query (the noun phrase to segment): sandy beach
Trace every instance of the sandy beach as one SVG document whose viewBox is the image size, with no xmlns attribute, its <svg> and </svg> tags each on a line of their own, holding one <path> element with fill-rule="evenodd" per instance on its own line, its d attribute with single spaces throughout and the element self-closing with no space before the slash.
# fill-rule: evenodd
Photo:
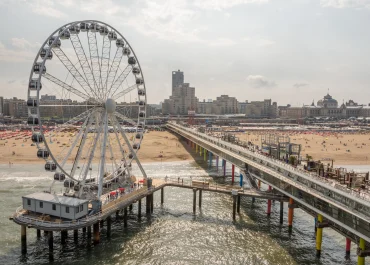
<svg viewBox="0 0 370 265">
<path fill-rule="evenodd" d="M 370 133 L 342 133 L 324 132 L 326 133 L 318 132 L 297 132 L 289 131 L 285 132 L 281 131 L 252 131 L 254 132 L 238 133 L 236 134 L 239 139 L 245 141 L 249 141 L 259 145 L 261 144 L 261 136 L 264 134 L 275 134 L 289 136 L 292 143 L 301 144 L 301 154 L 304 158 L 308 153 L 314 160 L 329 159 L 327 158 L 334 159 L 334 165 L 370 165 Z"/>
<path fill-rule="evenodd" d="M 193 159 L 183 145 L 176 136 L 166 131 L 151 131 L 144 136 L 138 155 L 140 161 L 147 162 L 164 161 L 162 162 L 191 160 Z M 0 140 L 0 164 L 9 164 L 9 162 L 16 164 L 23 164 L 36 163 L 45 164 L 44 160 L 37 157 L 37 146 L 31 146 L 32 142 L 30 136 L 15 136 Z M 71 144 L 72 134 L 68 133 L 59 133 L 51 138 L 52 142 L 47 138 L 47 142 L 51 149 L 53 154 L 65 154 Z M 115 156 L 119 157 L 120 153 L 118 146 L 113 144 L 112 148 Z M 76 146 L 71 155 L 70 162 L 77 152 L 78 146 Z M 115 138 L 112 132 L 110 135 L 111 139 Z M 98 151 L 94 158 L 98 160 Z M 0 132 L 4 134 L 8 132 Z M 132 137 L 130 133 L 128 137 Z M 120 139 L 122 143 L 124 141 Z"/>
</svg>

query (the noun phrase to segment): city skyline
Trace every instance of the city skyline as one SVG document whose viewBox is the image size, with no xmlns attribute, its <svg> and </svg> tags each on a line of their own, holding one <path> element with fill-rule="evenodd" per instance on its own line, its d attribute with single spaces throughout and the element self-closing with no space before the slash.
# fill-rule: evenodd
<svg viewBox="0 0 370 265">
<path fill-rule="evenodd" d="M 209 93 L 216 95 L 227 94 L 242 100 L 258 100 L 271 97 L 282 105 L 289 103 L 298 106 L 317 100 L 329 88 L 339 101 L 350 98 L 362 104 L 368 104 L 370 76 L 368 72 L 370 65 L 368 61 L 370 40 L 366 26 L 370 21 L 370 1 L 351 0 L 283 1 L 253 0 L 219 1 L 133 1 L 123 4 L 112 1 L 103 4 L 98 1 L 91 1 L 87 4 L 81 1 L 64 1 L 60 3 L 47 1 L 1 1 L 0 6 L 1 22 L 5 25 L 14 25 L 16 31 L 5 28 L 0 43 L 0 94 L 7 98 L 14 97 L 25 98 L 29 73 L 35 56 L 41 44 L 51 32 L 67 21 L 94 18 L 118 24 L 118 29 L 126 35 L 133 46 L 143 68 L 147 87 L 149 103 L 157 103 L 171 95 L 171 79 L 169 73 L 179 68 L 186 72 L 186 77 L 197 89 L 197 97 L 201 99 L 216 98 Z M 25 19 L 32 14 L 33 20 Z"/>
</svg>

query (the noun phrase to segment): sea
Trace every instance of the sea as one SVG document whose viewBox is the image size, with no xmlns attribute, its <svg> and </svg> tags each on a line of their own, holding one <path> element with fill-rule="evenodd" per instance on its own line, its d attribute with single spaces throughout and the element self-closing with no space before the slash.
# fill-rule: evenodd
<svg viewBox="0 0 370 265">
<path fill-rule="evenodd" d="M 242 199 L 240 214 L 233 223 L 232 216 L 232 197 L 226 194 L 203 192 L 202 209 L 197 208 L 197 215 L 192 214 L 192 190 L 170 187 L 164 189 L 164 204 L 160 205 L 160 192 L 156 192 L 154 198 L 154 213 L 147 217 L 145 213 L 145 205 L 143 205 L 143 217 L 138 221 L 137 214 L 137 205 L 133 206 L 133 211 L 129 213 L 128 227 L 124 229 L 123 220 L 112 218 L 112 235 L 108 237 L 104 226 L 101 231 L 101 244 L 93 245 L 80 230 L 78 240 L 74 240 L 71 230 L 65 245 L 60 245 L 60 233 L 54 233 L 54 247 L 53 256 L 49 255 L 47 237 L 43 236 L 37 240 L 35 229 L 27 229 L 28 254 L 21 256 L 20 226 L 8 219 L 21 204 L 21 196 L 48 189 L 52 181 L 53 174 L 44 171 L 42 165 L 22 165 L 14 164 L 12 168 L 7 165 L 0 165 L 0 264 L 8 265 L 17 264 L 86 264 L 90 265 L 99 264 L 230 264 L 260 265 L 345 264 L 357 264 L 356 245 L 352 244 L 350 260 L 345 260 L 345 238 L 329 228 L 325 228 L 323 233 L 322 254 L 320 259 L 315 258 L 315 241 L 314 218 L 299 209 L 295 209 L 294 215 L 293 230 L 289 233 L 287 225 L 287 203 L 284 208 L 284 224 L 279 224 L 279 202 L 273 202 L 272 214 L 269 218 L 266 214 L 267 204 L 266 200 L 257 200 L 252 204 L 251 199 Z M 230 182 L 230 178 L 225 180 L 219 177 L 214 167 L 210 170 L 204 164 L 184 161 L 179 162 L 147 163 L 143 165 L 148 175 L 153 178 L 176 177 Z M 354 166 L 350 168 L 361 170 L 370 170 L 370 166 Z M 138 168 L 133 170 L 139 175 Z M 366 264 L 370 264 L 370 257 Z"/>
</svg>

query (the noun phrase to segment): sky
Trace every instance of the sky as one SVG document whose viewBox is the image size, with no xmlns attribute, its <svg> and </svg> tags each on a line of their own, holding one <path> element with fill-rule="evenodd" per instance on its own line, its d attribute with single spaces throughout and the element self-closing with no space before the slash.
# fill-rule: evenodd
<svg viewBox="0 0 370 265">
<path fill-rule="evenodd" d="M 171 72 L 179 69 L 184 72 L 186 81 L 196 88 L 196 96 L 201 100 L 214 99 L 218 96 L 226 94 L 236 97 L 239 101 L 271 99 L 281 105 L 290 104 L 294 105 L 311 104 L 312 100 L 319 101 L 328 91 L 339 103 L 352 99 L 362 104 L 370 104 L 370 0 L 166 0 L 65 0 L 61 1 L 41 0 L 0 0 L 0 20 L 1 24 L 0 49 L 0 96 L 26 98 L 28 80 L 33 61 L 41 45 L 51 33 L 65 23 L 88 19 L 103 21 L 116 28 L 130 43 L 139 59 L 145 78 L 148 103 L 158 103 L 171 95 Z"/>
</svg>

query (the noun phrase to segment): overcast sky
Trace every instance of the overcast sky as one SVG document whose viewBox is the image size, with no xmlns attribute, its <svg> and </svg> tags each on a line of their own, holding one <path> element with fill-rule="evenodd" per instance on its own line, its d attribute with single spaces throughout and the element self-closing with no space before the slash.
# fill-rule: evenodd
<svg viewBox="0 0 370 265">
<path fill-rule="evenodd" d="M 154 0 L 91 0 L 87 1 L 73 0 L 50 1 L 46 0 L 32 1 L 0 0 L 1 35 L 0 40 L 0 96 L 26 98 L 28 79 L 33 60 L 40 46 L 51 33 L 65 23 L 78 20 L 91 19 L 103 21 L 113 26 L 125 36 L 133 47 L 144 71 L 149 103 L 156 103 L 171 95 L 171 71 L 179 69 L 185 72 L 185 81 L 196 87 L 196 96 L 200 99 L 214 99 L 223 93 L 236 97 L 239 101 L 271 99 L 281 105 L 289 103 L 295 105 L 310 104 L 313 99 L 317 101 L 330 90 L 330 94 L 340 102 L 350 99 L 363 103 L 370 103 L 370 0 L 170 0 L 166 1 Z"/>
</svg>

